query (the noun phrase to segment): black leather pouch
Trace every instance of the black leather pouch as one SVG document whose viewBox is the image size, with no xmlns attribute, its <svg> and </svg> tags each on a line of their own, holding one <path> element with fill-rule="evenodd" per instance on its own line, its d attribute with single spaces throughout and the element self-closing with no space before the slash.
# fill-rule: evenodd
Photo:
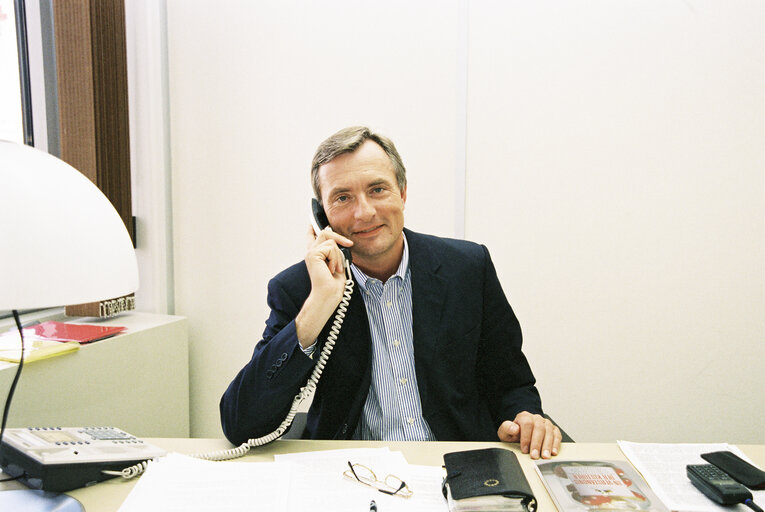
<svg viewBox="0 0 765 512">
<path fill-rule="evenodd" d="M 765 489 L 765 471 L 758 468 L 745 461 L 733 453 L 728 451 L 718 451 L 700 455 L 704 460 L 716 466 L 736 480 L 751 489 Z"/>
<path fill-rule="evenodd" d="M 452 499 L 457 501 L 465 499 L 483 497 L 490 499 L 494 497 L 500 498 L 499 502 L 506 501 L 515 502 L 530 510 L 536 510 L 536 500 L 515 454 L 510 450 L 498 448 L 483 449 L 446 453 L 443 457 L 447 475 L 444 481 L 443 491 L 445 496 L 450 492 Z M 511 500 L 501 500 L 502 496 Z"/>
</svg>

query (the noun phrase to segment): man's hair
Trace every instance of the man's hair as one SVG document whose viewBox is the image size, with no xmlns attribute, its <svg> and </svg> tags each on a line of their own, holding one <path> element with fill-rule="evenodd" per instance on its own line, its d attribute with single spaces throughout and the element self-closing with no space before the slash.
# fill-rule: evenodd
<svg viewBox="0 0 765 512">
<path fill-rule="evenodd" d="M 354 152 L 367 140 L 372 140 L 381 147 L 388 156 L 393 165 L 398 185 L 402 191 L 406 185 L 406 171 L 401 158 L 392 141 L 385 136 L 372 132 L 368 127 L 360 126 L 355 126 L 342 129 L 331 136 L 321 143 L 317 149 L 313 158 L 311 173 L 312 184 L 315 196 L 321 202 L 321 195 L 319 181 L 319 168 L 342 154 Z"/>
</svg>

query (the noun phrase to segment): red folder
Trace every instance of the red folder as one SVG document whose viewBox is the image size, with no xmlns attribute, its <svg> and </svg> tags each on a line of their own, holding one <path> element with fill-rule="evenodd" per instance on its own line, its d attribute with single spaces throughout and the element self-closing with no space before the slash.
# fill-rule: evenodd
<svg viewBox="0 0 765 512">
<path fill-rule="evenodd" d="M 110 337 L 124 331 L 127 327 L 113 326 L 106 326 L 87 324 L 83 324 L 65 323 L 52 321 L 48 321 L 28 328 L 23 329 L 25 336 L 33 336 L 40 339 L 54 340 L 63 342 L 68 341 L 74 341 L 84 344 Z"/>
</svg>

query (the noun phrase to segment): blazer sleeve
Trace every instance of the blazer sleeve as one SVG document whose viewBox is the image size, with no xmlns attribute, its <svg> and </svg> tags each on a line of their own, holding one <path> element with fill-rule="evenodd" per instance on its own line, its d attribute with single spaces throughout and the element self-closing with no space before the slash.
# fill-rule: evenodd
<svg viewBox="0 0 765 512">
<path fill-rule="evenodd" d="M 481 345 L 479 355 L 481 374 L 479 378 L 485 391 L 491 415 L 497 428 L 504 420 L 512 420 L 519 412 L 524 411 L 538 414 L 542 413 L 541 400 L 535 385 L 535 379 L 528 362 L 522 351 L 522 336 L 520 324 L 503 291 L 487 248 L 482 246 L 485 258 L 483 288 L 484 305 L 483 310 Z"/>
<path fill-rule="evenodd" d="M 305 384 L 315 362 L 301 351 L 297 338 L 294 321 L 308 293 L 302 279 L 285 280 L 285 275 L 281 274 L 269 282 L 267 301 L 271 311 L 261 340 L 257 344 L 251 359 L 231 382 L 220 401 L 220 412 L 223 431 L 227 439 L 236 445 L 271 433 L 279 426 L 287 414 L 294 398 Z"/>
</svg>

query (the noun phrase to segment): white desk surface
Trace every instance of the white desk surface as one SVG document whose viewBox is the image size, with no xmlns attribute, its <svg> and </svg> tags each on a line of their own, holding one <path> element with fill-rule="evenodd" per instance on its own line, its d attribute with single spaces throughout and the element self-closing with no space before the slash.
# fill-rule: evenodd
<svg viewBox="0 0 765 512">
<path fill-rule="evenodd" d="M 538 502 L 540 511 L 550 511 L 555 509 L 542 483 L 535 473 L 531 459 L 518 451 L 517 445 L 497 443 L 437 442 L 389 442 L 343 441 L 280 440 L 265 446 L 251 450 L 248 455 L 238 460 L 244 462 L 272 461 L 275 454 L 347 448 L 378 447 L 387 446 L 393 451 L 401 451 L 410 464 L 442 466 L 442 454 L 453 451 L 493 447 L 511 448 L 516 451 Z M 118 510 L 137 480 L 112 479 L 93 486 L 73 491 L 68 493 L 81 502 L 87 512 L 113 512 Z M 615 443 L 564 443 L 559 459 L 577 459 L 626 460 Z M 186 454 L 206 452 L 230 448 L 231 444 L 221 439 L 201 439 L 158 438 L 145 440 L 169 451 Z M 736 445 L 761 467 L 765 465 L 765 445 Z M 25 488 L 16 482 L 0 484 L 0 490 Z"/>
</svg>

